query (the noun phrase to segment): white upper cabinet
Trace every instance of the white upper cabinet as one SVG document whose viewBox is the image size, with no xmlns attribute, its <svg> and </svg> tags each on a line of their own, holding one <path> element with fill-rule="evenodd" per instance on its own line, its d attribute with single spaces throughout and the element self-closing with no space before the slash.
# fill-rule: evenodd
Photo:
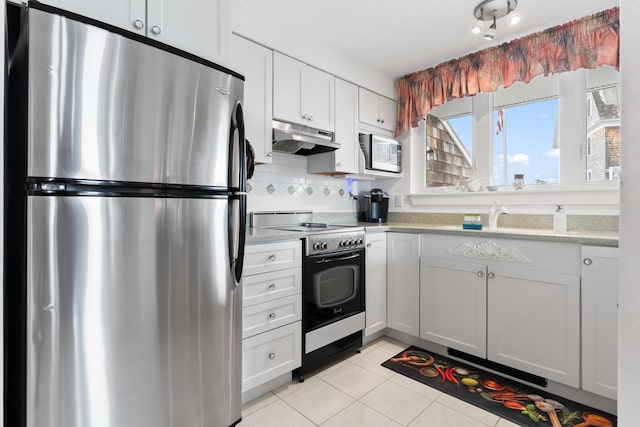
<svg viewBox="0 0 640 427">
<path fill-rule="evenodd" d="M 393 132 L 395 128 L 396 102 L 393 100 L 382 96 L 363 88 L 359 88 L 359 121 L 363 124 Z"/>
<path fill-rule="evenodd" d="M 357 116 L 358 106 L 358 86 L 336 78 L 335 83 L 335 131 L 334 138 L 336 142 L 340 144 L 340 148 L 334 151 L 308 156 L 308 172 L 313 173 L 347 174 L 359 172 L 359 154 L 360 150 L 358 140 Z"/>
<path fill-rule="evenodd" d="M 230 0 L 108 0 L 44 0 L 43 3 L 79 14 L 156 40 L 222 65 L 228 65 L 231 28 L 230 21 L 231 17 Z"/>
<path fill-rule="evenodd" d="M 233 69 L 245 76 L 244 95 L 244 108 L 246 137 L 250 142 L 255 152 L 255 162 L 260 163 L 272 163 L 272 102 L 273 98 L 272 81 L 272 70 L 273 54 L 271 50 L 238 36 L 232 35 L 231 65 Z"/>
<path fill-rule="evenodd" d="M 304 125 L 319 129 L 333 132 L 335 128 L 334 87 L 334 76 L 307 65 L 299 61 L 274 51 L 273 81 L 274 83 L 273 118 Z"/>
</svg>

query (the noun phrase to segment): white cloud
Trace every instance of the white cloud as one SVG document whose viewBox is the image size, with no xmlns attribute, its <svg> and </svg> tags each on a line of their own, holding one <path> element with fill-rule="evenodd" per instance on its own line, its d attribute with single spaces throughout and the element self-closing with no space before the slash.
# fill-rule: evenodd
<svg viewBox="0 0 640 427">
<path fill-rule="evenodd" d="M 529 163 L 529 157 L 527 154 L 523 153 L 518 153 L 512 156 L 508 154 L 507 159 L 508 163 L 516 163 L 526 165 L 530 164 Z"/>
<path fill-rule="evenodd" d="M 555 158 L 559 158 L 560 152 L 560 150 L 558 149 L 553 149 L 542 154 L 546 157 Z"/>
</svg>

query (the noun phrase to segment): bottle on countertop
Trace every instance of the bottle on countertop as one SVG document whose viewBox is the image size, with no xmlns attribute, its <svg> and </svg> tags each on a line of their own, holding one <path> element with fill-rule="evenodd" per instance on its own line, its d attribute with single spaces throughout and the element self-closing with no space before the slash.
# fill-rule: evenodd
<svg viewBox="0 0 640 427">
<path fill-rule="evenodd" d="M 559 234 L 563 234 L 567 232 L 567 217 L 565 212 L 561 205 L 556 205 L 557 207 L 553 219 L 553 229 L 554 233 Z"/>
</svg>

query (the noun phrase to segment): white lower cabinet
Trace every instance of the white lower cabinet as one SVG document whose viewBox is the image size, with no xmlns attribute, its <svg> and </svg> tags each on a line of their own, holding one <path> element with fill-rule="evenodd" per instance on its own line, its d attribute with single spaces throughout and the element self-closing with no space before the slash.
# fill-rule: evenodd
<svg viewBox="0 0 640 427">
<path fill-rule="evenodd" d="M 302 334 L 301 321 L 302 317 L 301 244 L 300 240 L 247 246 L 245 250 L 245 267 L 242 281 L 243 291 L 243 329 L 243 370 L 242 389 L 243 393 L 295 369 L 301 366 L 302 348 Z"/>
<path fill-rule="evenodd" d="M 387 254 L 386 239 L 386 233 L 383 232 L 379 233 L 366 233 L 366 270 L 365 274 L 366 288 L 365 292 L 366 320 L 365 336 L 369 336 L 386 328 L 387 324 L 387 277 L 386 258 Z"/>
<path fill-rule="evenodd" d="M 617 399 L 617 360 L 618 338 L 618 248 L 596 247 L 590 247 L 584 246 L 582 250 L 582 388 L 587 391 L 613 399 Z"/>
<path fill-rule="evenodd" d="M 486 318 L 487 314 L 486 271 L 486 265 L 470 262 L 452 261 L 422 257 L 420 263 L 420 337 L 424 339 L 480 357 L 486 357 Z"/>
<path fill-rule="evenodd" d="M 574 387 L 580 386 L 580 284 L 579 267 L 580 247 L 576 245 L 499 239 L 487 239 L 437 235 L 424 235 L 422 244 L 421 275 L 421 337 L 428 340 Z"/>
<path fill-rule="evenodd" d="M 301 332 L 300 321 L 275 329 L 267 333 L 260 334 L 243 340 L 243 376 L 242 387 L 244 392 L 301 366 Z"/>
<path fill-rule="evenodd" d="M 419 266 L 420 250 L 420 234 L 388 232 L 387 237 L 387 327 L 415 336 L 419 336 L 420 298 L 420 270 Z"/>
</svg>

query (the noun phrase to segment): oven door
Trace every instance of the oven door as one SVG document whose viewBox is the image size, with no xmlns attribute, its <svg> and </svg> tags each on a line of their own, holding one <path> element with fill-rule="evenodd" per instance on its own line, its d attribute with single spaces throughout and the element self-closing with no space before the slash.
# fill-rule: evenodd
<svg viewBox="0 0 640 427">
<path fill-rule="evenodd" d="M 312 256 L 305 257 L 303 267 L 303 296 L 305 305 L 303 318 L 304 330 L 308 332 L 364 311 L 364 248 L 352 251 Z"/>
</svg>

